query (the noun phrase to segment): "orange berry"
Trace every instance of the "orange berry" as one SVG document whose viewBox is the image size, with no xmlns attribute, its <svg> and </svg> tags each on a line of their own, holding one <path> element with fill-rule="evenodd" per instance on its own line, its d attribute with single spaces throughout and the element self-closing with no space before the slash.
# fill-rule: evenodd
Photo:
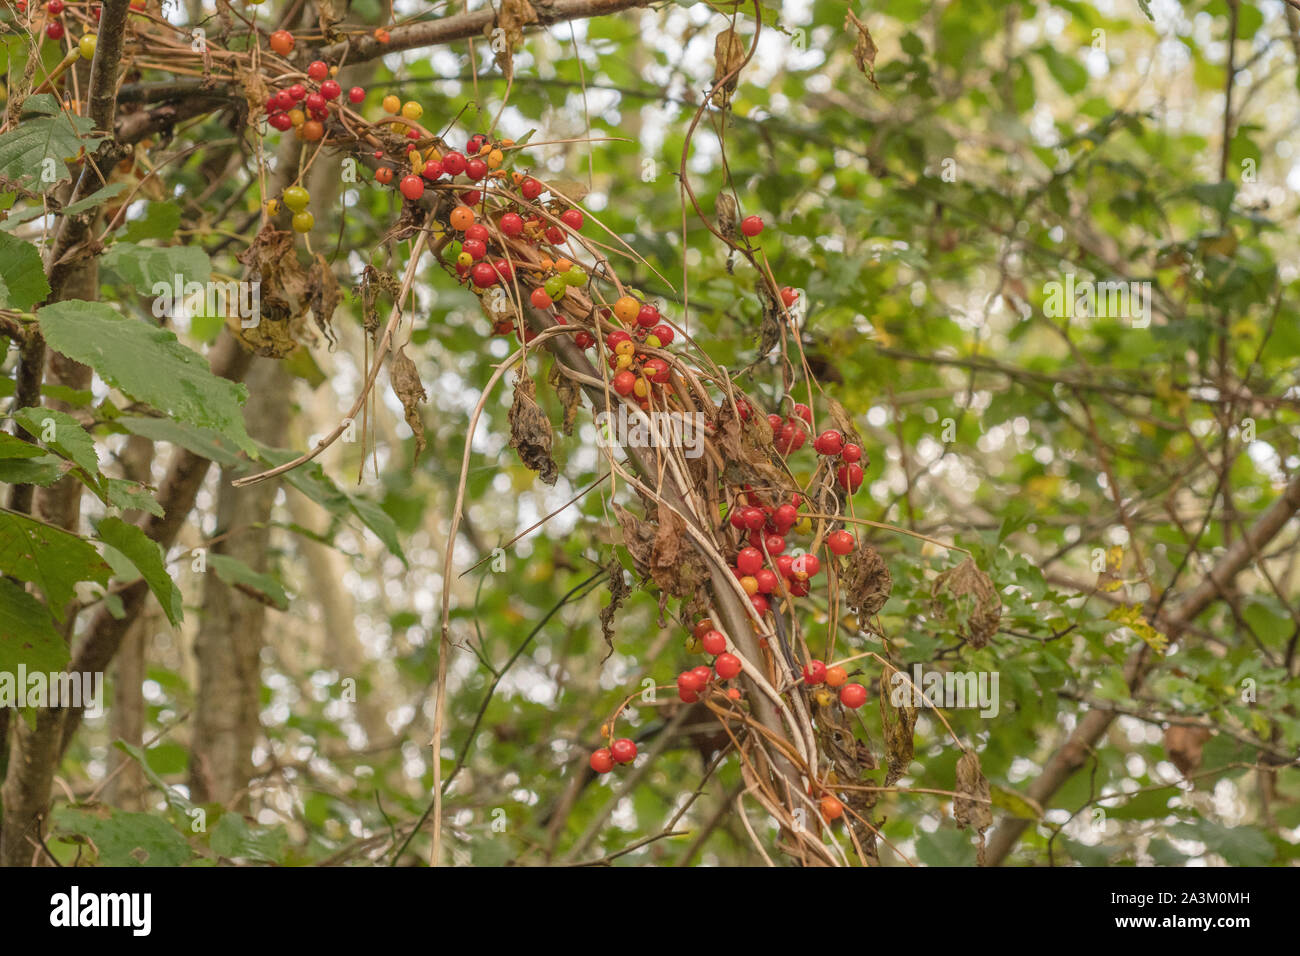
<svg viewBox="0 0 1300 956">
<path fill-rule="evenodd" d="M 641 304 L 634 298 L 630 296 L 623 296 L 616 301 L 614 305 L 614 311 L 616 316 L 625 324 L 629 324 L 635 320 L 641 308 Z"/>
<path fill-rule="evenodd" d="M 832 688 L 838 687 L 844 683 L 847 679 L 847 671 L 842 667 L 837 665 L 827 668 L 826 672 L 825 683 Z"/>
<path fill-rule="evenodd" d="M 469 206 L 461 205 L 454 208 L 451 213 L 449 218 L 451 226 L 458 231 L 463 231 L 475 222 L 475 215 L 473 211 Z"/>
<path fill-rule="evenodd" d="M 820 799 L 820 809 L 822 814 L 828 821 L 832 821 L 840 817 L 843 813 L 844 807 L 840 800 L 833 795 L 827 794 Z"/>
</svg>

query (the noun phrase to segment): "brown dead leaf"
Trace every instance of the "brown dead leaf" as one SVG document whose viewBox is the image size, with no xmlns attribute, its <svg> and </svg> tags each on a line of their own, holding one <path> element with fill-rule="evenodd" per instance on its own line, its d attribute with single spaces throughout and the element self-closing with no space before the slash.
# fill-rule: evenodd
<svg viewBox="0 0 1300 956">
<path fill-rule="evenodd" d="M 589 188 L 581 182 L 565 180 L 548 180 L 546 185 L 548 190 L 555 196 L 573 204 L 578 204 L 589 194 Z"/>
<path fill-rule="evenodd" d="M 607 568 L 609 577 L 610 602 L 599 613 L 603 638 L 610 655 L 614 651 L 613 636 L 613 622 L 616 614 L 631 591 L 624 578 L 624 569 L 616 557 L 611 559 Z"/>
<path fill-rule="evenodd" d="M 718 35 L 715 41 L 715 70 L 713 78 L 714 92 L 710 95 L 714 105 L 723 109 L 730 104 L 731 97 L 738 85 L 739 76 L 738 71 L 746 56 L 745 42 L 738 36 L 732 27 Z"/>
<path fill-rule="evenodd" d="M 560 371 L 560 366 L 557 361 L 552 366 L 548 376 L 548 382 L 552 387 L 564 410 L 564 416 L 562 426 L 563 434 L 570 437 L 573 433 L 577 415 L 581 407 L 581 389 L 575 382 Z"/>
<path fill-rule="evenodd" d="M 893 677 L 898 671 L 889 665 L 882 670 L 880 682 L 879 704 L 886 752 L 887 770 L 884 786 L 891 786 L 906 773 L 914 754 L 914 730 L 918 714 L 911 693 L 898 695 L 902 702 L 896 706 L 892 701 Z"/>
<path fill-rule="evenodd" d="M 851 32 L 856 29 L 856 35 L 853 55 L 859 69 L 868 79 L 878 91 L 879 87 L 874 75 L 874 67 L 877 51 L 876 46 L 866 26 L 852 11 L 848 9 L 845 24 L 845 29 Z"/>
<path fill-rule="evenodd" d="M 725 191 L 720 191 L 715 198 L 715 216 L 719 232 L 729 240 L 735 241 L 738 221 L 737 203 L 732 195 Z"/>
<path fill-rule="evenodd" d="M 328 262 L 321 253 L 317 253 L 313 264 L 308 274 L 308 305 L 312 312 L 316 325 L 324 335 L 331 347 L 337 342 L 332 326 L 332 316 L 342 300 L 342 294 L 336 277 Z"/>
<path fill-rule="evenodd" d="M 1166 729 L 1164 736 L 1164 747 L 1170 760 L 1186 778 L 1201 766 L 1203 746 L 1212 737 L 1208 728 L 1179 725 L 1172 725 Z"/>
<path fill-rule="evenodd" d="M 892 576 L 885 561 L 873 547 L 864 545 L 853 552 L 848 561 L 848 565 L 843 577 L 844 598 L 846 605 L 862 618 L 868 618 L 878 613 L 887 601 L 892 590 Z"/>
<path fill-rule="evenodd" d="M 1002 602 L 989 576 L 979 569 L 972 559 L 968 558 L 959 565 L 940 574 L 932 586 L 933 605 L 935 615 L 944 616 L 950 607 L 956 611 L 958 635 L 975 649 L 986 646 L 998 629 L 1002 610 Z"/>
<path fill-rule="evenodd" d="M 237 258 L 246 266 L 245 281 L 258 283 L 259 313 L 257 324 L 245 329 L 236 315 L 231 317 L 228 326 L 246 347 L 261 356 L 279 358 L 289 355 L 300 343 L 306 332 L 303 321 L 308 305 L 305 293 L 308 287 L 308 275 L 297 258 L 293 232 L 277 230 L 269 221 L 258 233 L 251 244 Z"/>
<path fill-rule="evenodd" d="M 427 401 L 427 395 L 414 362 L 406 355 L 403 345 L 390 359 L 389 378 L 395 393 L 402 403 L 407 424 L 413 431 L 416 443 L 414 461 L 418 461 L 421 454 L 426 447 L 425 431 L 418 407 L 419 403 Z"/>
<path fill-rule="evenodd" d="M 978 865 L 984 866 L 984 832 L 993 822 L 990 786 L 982 771 L 979 759 L 975 752 L 968 750 L 963 753 L 956 766 L 956 791 L 960 796 L 955 797 L 953 803 L 954 818 L 960 828 L 973 827 L 979 835 Z"/>
<path fill-rule="evenodd" d="M 859 463 L 865 472 L 871 460 L 866 452 L 865 445 L 859 433 L 856 429 L 852 418 L 842 405 L 833 398 L 826 396 L 827 407 L 837 430 L 841 431 L 845 436 L 846 443 L 856 444 L 863 449 L 863 455 Z"/>
<path fill-rule="evenodd" d="M 502 0 L 496 20 L 485 27 L 484 32 L 488 38 L 497 63 L 508 82 L 513 76 L 513 52 L 523 40 L 524 26 L 538 22 L 538 16 L 529 0 Z"/>
<path fill-rule="evenodd" d="M 511 433 L 510 446 L 516 449 L 526 467 L 538 473 L 540 480 L 547 485 L 554 485 L 558 478 L 558 469 L 551 455 L 553 436 L 551 424 L 535 399 L 535 386 L 531 378 L 525 375 L 517 381 L 514 393 L 514 400 L 508 415 Z"/>
</svg>

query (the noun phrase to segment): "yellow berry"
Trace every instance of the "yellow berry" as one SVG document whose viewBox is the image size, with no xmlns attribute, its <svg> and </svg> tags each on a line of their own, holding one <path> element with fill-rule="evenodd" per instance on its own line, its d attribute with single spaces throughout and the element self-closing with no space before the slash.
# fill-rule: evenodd
<svg viewBox="0 0 1300 956">
<path fill-rule="evenodd" d="M 397 114 L 401 108 L 401 101 L 396 95 L 390 94 L 383 98 L 382 103 L 382 108 L 387 112 L 391 114 Z"/>
<path fill-rule="evenodd" d="M 615 349 L 616 354 L 620 356 L 633 356 L 635 352 L 635 345 L 631 340 L 626 340 L 619 343 Z"/>
<path fill-rule="evenodd" d="M 472 256 L 467 252 L 462 252 L 458 254 L 457 261 L 459 265 L 468 268 L 473 264 L 474 260 Z"/>
<path fill-rule="evenodd" d="M 272 199 L 267 201 L 265 205 L 266 211 L 269 216 L 276 216 L 280 210 L 280 202 L 276 199 Z"/>
<path fill-rule="evenodd" d="M 300 233 L 305 233 L 311 230 L 314 225 L 314 216 L 309 211 L 303 211 L 294 214 L 292 221 L 292 226 L 294 230 Z"/>
<path fill-rule="evenodd" d="M 641 306 L 639 301 L 631 296 L 623 296 L 616 301 L 614 305 L 614 310 L 615 314 L 619 320 L 626 324 L 633 322 L 636 318 L 640 310 Z"/>
<path fill-rule="evenodd" d="M 632 355 L 625 354 L 617 356 L 616 363 L 616 367 L 619 371 L 630 367 L 634 359 Z"/>
<path fill-rule="evenodd" d="M 649 388 L 648 384 L 644 378 L 639 378 L 635 381 L 633 390 L 635 395 L 640 398 L 646 398 L 649 392 Z M 755 591 L 757 588 L 757 584 L 755 581 Z"/>
<path fill-rule="evenodd" d="M 499 149 L 493 149 L 488 155 L 486 161 L 489 169 L 495 170 L 501 165 L 504 159 L 504 153 Z"/>
<path fill-rule="evenodd" d="M 92 59 L 96 50 L 97 38 L 95 34 L 91 33 L 87 33 L 82 36 L 79 41 L 79 50 L 80 56 L 84 59 Z"/>
<path fill-rule="evenodd" d="M 409 101 L 401 106 L 401 115 L 410 120 L 417 120 L 422 116 L 423 110 L 421 105 L 414 101 Z"/>
<path fill-rule="evenodd" d="M 296 127 L 300 127 L 305 123 L 306 119 L 305 113 L 300 109 L 295 109 L 289 110 L 289 116 L 293 126 Z"/>
</svg>

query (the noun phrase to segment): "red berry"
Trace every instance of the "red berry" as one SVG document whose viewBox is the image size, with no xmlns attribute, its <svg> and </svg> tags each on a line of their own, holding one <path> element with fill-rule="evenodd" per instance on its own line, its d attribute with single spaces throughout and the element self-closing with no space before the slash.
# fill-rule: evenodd
<svg viewBox="0 0 1300 956">
<path fill-rule="evenodd" d="M 481 241 L 485 243 L 489 240 L 490 236 L 488 228 L 482 222 L 474 222 L 464 230 L 465 238 Z"/>
<path fill-rule="evenodd" d="M 778 577 L 774 572 L 768 569 L 760 569 L 754 576 L 757 582 L 759 593 L 768 594 L 775 590 L 778 582 Z"/>
<path fill-rule="evenodd" d="M 652 358 L 645 361 L 643 365 L 643 374 L 647 374 L 653 383 L 660 384 L 666 384 L 670 379 L 670 369 L 668 365 L 664 360 L 657 358 Z"/>
<path fill-rule="evenodd" d="M 721 653 L 715 661 L 715 669 L 719 679 L 728 680 L 738 675 L 743 668 L 740 659 L 731 653 Z"/>
<path fill-rule="evenodd" d="M 520 191 L 524 198 L 530 201 L 534 200 L 540 196 L 543 191 L 543 186 L 541 182 L 531 177 L 527 177 L 520 183 Z"/>
<path fill-rule="evenodd" d="M 348 95 L 349 101 L 354 104 L 361 103 L 365 98 L 366 93 L 364 89 L 358 86 L 350 88 Z"/>
<path fill-rule="evenodd" d="M 307 73 L 310 79 L 319 82 L 323 80 L 328 76 L 329 70 L 328 66 L 323 62 L 318 60 L 311 63 L 307 69 Z"/>
<path fill-rule="evenodd" d="M 785 550 L 786 544 L 785 537 L 775 534 L 764 536 L 764 547 L 769 555 L 779 555 Z"/>
<path fill-rule="evenodd" d="M 302 84 L 296 83 L 288 87 L 287 91 L 290 95 L 295 103 L 304 99 L 307 94 L 306 88 Z"/>
<path fill-rule="evenodd" d="M 392 168 L 387 166 L 381 166 L 376 169 L 374 175 L 376 181 L 385 185 L 391 183 L 394 175 Z"/>
<path fill-rule="evenodd" d="M 851 709 L 858 709 L 864 704 L 867 698 L 867 691 L 861 684 L 851 683 L 842 687 L 839 694 L 840 700 L 843 705 Z"/>
<path fill-rule="evenodd" d="M 755 547 L 745 547 L 737 554 L 736 565 L 742 575 L 753 575 L 763 566 L 763 554 Z"/>
<path fill-rule="evenodd" d="M 293 50 L 295 43 L 292 34 L 284 30 L 275 30 L 268 38 L 270 48 L 276 53 L 282 56 L 286 56 Z M 57 1 L 62 7 L 62 0 L 51 0 L 51 7 Z"/>
<path fill-rule="evenodd" d="M 268 123 L 274 128 L 279 131 L 288 131 L 292 126 L 292 121 L 287 112 L 276 112 L 269 116 Z"/>
<path fill-rule="evenodd" d="M 701 637 L 701 642 L 704 651 L 708 654 L 715 656 L 723 653 L 726 649 L 726 640 L 724 635 L 720 632 L 716 630 L 710 630 Z"/>
<path fill-rule="evenodd" d="M 750 506 L 742 510 L 745 520 L 745 525 L 749 530 L 754 531 L 761 529 L 766 521 L 766 517 L 761 509 L 753 506 Z"/>
<path fill-rule="evenodd" d="M 828 456 L 838 455 L 844 449 L 843 436 L 837 430 L 827 430 L 820 434 L 814 443 L 814 449 L 820 454 Z"/>
<path fill-rule="evenodd" d="M 550 308 L 553 303 L 551 298 L 541 287 L 533 290 L 530 296 L 530 301 L 533 307 L 544 310 Z"/>
<path fill-rule="evenodd" d="M 820 562 L 816 555 L 810 554 L 804 554 L 795 558 L 792 567 L 796 577 L 802 574 L 807 577 L 813 577 L 820 571 Z"/>
<path fill-rule="evenodd" d="M 487 250 L 486 243 L 481 240 L 466 238 L 462 243 L 462 251 L 468 253 L 475 262 L 481 259 L 486 255 Z M 403 185 L 405 184 L 405 180 L 403 180 Z"/>
<path fill-rule="evenodd" d="M 787 286 L 781 289 L 780 293 L 783 304 L 788 308 L 791 307 L 798 298 L 798 292 L 792 288 Z"/>
<path fill-rule="evenodd" d="M 766 597 L 760 593 L 750 597 L 751 603 L 760 617 L 768 612 L 770 606 Z"/>
<path fill-rule="evenodd" d="M 682 694 L 684 699 L 686 693 L 697 694 L 704 688 L 705 683 L 692 669 L 678 674 L 677 683 L 679 694 Z"/>
<path fill-rule="evenodd" d="M 484 160 L 477 158 L 467 160 L 465 172 L 468 178 L 476 182 L 483 179 L 487 175 L 488 169 L 487 164 Z"/>
<path fill-rule="evenodd" d="M 844 809 L 842 802 L 833 795 L 828 794 L 823 796 L 819 802 L 819 806 L 822 816 L 828 821 L 832 821 L 842 816 Z"/>
<path fill-rule="evenodd" d="M 754 237 L 758 235 L 763 231 L 764 225 L 762 218 L 758 216 L 750 216 L 741 221 L 741 231 L 747 237 Z"/>
<path fill-rule="evenodd" d="M 596 341 L 594 337 L 589 333 L 585 331 L 581 331 L 576 334 L 574 338 L 575 344 L 582 349 L 588 349 L 595 345 Z"/>
<path fill-rule="evenodd" d="M 443 171 L 442 164 L 436 160 L 430 160 L 425 164 L 422 175 L 429 180 L 436 180 L 442 175 Z"/>
<path fill-rule="evenodd" d="M 675 336 L 674 330 L 667 324 L 661 323 L 651 328 L 651 334 L 655 336 L 659 341 L 661 346 L 666 347 L 674 340 Z"/>
<path fill-rule="evenodd" d="M 846 463 L 855 463 L 859 461 L 862 455 L 862 450 L 857 444 L 845 444 L 841 452 L 841 456 Z"/>
<path fill-rule="evenodd" d="M 812 420 L 812 414 L 811 409 L 807 405 L 800 403 L 795 403 L 793 407 L 794 415 L 802 420 L 806 423 L 811 424 Z"/>
<path fill-rule="evenodd" d="M 692 669 L 692 672 L 700 682 L 701 690 L 711 681 L 713 675 L 709 667 L 704 665 L 700 665 Z"/>
<path fill-rule="evenodd" d="M 56 20 L 48 23 L 45 29 L 46 36 L 50 39 L 56 41 L 62 39 L 65 34 L 65 28 L 61 22 Z"/>
<path fill-rule="evenodd" d="M 860 465 L 854 464 L 845 464 L 840 466 L 836 473 L 837 481 L 840 486 L 851 494 L 859 488 L 863 479 L 863 471 Z"/>
<path fill-rule="evenodd" d="M 582 229 L 584 222 L 584 217 L 582 211 L 575 209 L 568 209 L 562 213 L 559 217 L 564 224 L 574 231 L 578 231 Z"/>
<path fill-rule="evenodd" d="M 317 111 L 325 109 L 327 102 L 326 98 L 319 92 L 314 92 L 307 95 L 305 99 L 305 105 L 308 110 L 313 111 Z"/>
<path fill-rule="evenodd" d="M 641 306 L 636 317 L 637 325 L 643 328 L 651 328 L 659 322 L 660 316 L 659 310 L 653 304 L 646 304 Z"/>
<path fill-rule="evenodd" d="M 501 231 L 504 235 L 512 237 L 521 234 L 524 228 L 524 223 L 522 218 L 517 214 L 512 212 L 508 212 L 501 217 L 498 224 Z"/>
<path fill-rule="evenodd" d="M 553 245 L 560 245 L 564 243 L 566 238 L 564 232 L 558 227 L 553 225 L 546 228 L 544 235 L 547 242 Z"/>
<path fill-rule="evenodd" d="M 600 748 L 592 753 L 589 760 L 590 768 L 599 774 L 609 773 L 614 768 L 614 758 L 609 748 Z"/>
<path fill-rule="evenodd" d="M 476 206 L 481 200 L 482 196 L 480 190 L 468 190 L 461 195 L 462 202 L 469 206 Z"/>
<path fill-rule="evenodd" d="M 777 556 L 775 560 L 777 571 L 782 577 L 787 578 L 792 577 L 794 556 L 782 554 Z"/>
<path fill-rule="evenodd" d="M 486 288 L 493 285 L 497 282 L 498 276 L 496 271 L 491 264 L 484 262 L 479 262 L 474 265 L 470 271 L 471 278 L 475 286 L 482 288 Z"/>
<path fill-rule="evenodd" d="M 453 176 L 459 175 L 465 171 L 467 164 L 464 154 L 454 151 L 446 153 L 442 160 L 442 164 L 444 171 Z"/>
<path fill-rule="evenodd" d="M 810 592 L 810 588 L 807 580 L 799 580 L 797 578 L 789 583 L 788 588 L 790 593 L 795 596 L 807 596 Z"/>
<path fill-rule="evenodd" d="M 612 380 L 612 386 L 619 395 L 625 396 L 631 394 L 635 388 L 636 376 L 630 370 L 624 369 L 616 374 Z"/>
<path fill-rule="evenodd" d="M 493 268 L 502 279 L 509 280 L 513 277 L 513 268 L 507 260 L 499 259 L 493 264 Z"/>
<path fill-rule="evenodd" d="M 612 353 L 622 342 L 631 341 L 631 335 L 625 331 L 621 330 L 616 330 L 609 333 L 605 336 L 605 343 Z"/>
<path fill-rule="evenodd" d="M 846 530 L 837 530 L 828 535 L 826 541 L 828 549 L 834 554 L 841 556 L 847 555 L 855 549 L 856 541 L 853 535 Z"/>
<path fill-rule="evenodd" d="M 782 429 L 786 424 L 784 420 L 781 416 L 775 413 L 768 414 L 768 421 L 770 426 L 775 434 L 779 434 Z"/>
<path fill-rule="evenodd" d="M 798 521 L 798 510 L 793 504 L 783 504 L 776 509 L 772 516 L 772 524 L 779 533 L 784 534 Z"/>
<path fill-rule="evenodd" d="M 632 762 L 635 758 L 637 754 L 637 748 L 635 742 L 627 738 L 622 738 L 613 742 L 610 748 L 610 752 L 614 760 L 619 763 L 624 764 Z"/>
<path fill-rule="evenodd" d="M 815 686 L 824 682 L 826 675 L 826 666 L 822 661 L 814 660 L 803 668 L 803 675 L 805 683 L 810 686 Z"/>
<path fill-rule="evenodd" d="M 338 98 L 341 94 L 341 86 L 335 80 L 331 79 L 321 83 L 320 88 L 321 95 L 327 100 L 331 101 Z"/>
</svg>

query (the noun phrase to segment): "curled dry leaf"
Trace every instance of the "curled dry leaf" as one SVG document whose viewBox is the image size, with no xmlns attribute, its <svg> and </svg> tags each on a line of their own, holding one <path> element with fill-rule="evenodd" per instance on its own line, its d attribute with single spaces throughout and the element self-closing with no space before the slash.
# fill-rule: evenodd
<svg viewBox="0 0 1300 956">
<path fill-rule="evenodd" d="M 1168 758 L 1186 778 L 1201 766 L 1204 744 L 1211 738 L 1209 728 L 1180 725 L 1172 725 L 1166 729 L 1164 736 L 1164 745 Z"/>
<path fill-rule="evenodd" d="M 547 181 L 547 188 L 553 195 L 572 204 L 578 204 L 588 195 L 589 190 L 586 185 L 577 181 L 561 180 Z"/>
<path fill-rule="evenodd" d="M 610 603 L 599 611 L 602 634 L 609 653 L 613 653 L 613 624 L 615 616 L 631 592 L 624 578 L 624 569 L 615 556 L 607 567 L 609 578 Z"/>
<path fill-rule="evenodd" d="M 914 753 L 914 730 L 917 718 L 917 712 L 912 693 L 893 693 L 896 686 L 893 676 L 899 672 L 891 666 L 886 666 L 881 673 L 879 701 L 886 752 L 887 770 L 884 786 L 891 786 L 906 773 Z M 895 705 L 894 698 L 901 702 Z"/>
<path fill-rule="evenodd" d="M 702 559 L 688 540 L 684 520 L 675 512 L 667 508 L 660 508 L 658 515 L 658 528 L 653 544 L 650 569 L 652 577 L 663 593 L 676 597 L 688 597 L 698 592 L 710 578 Z"/>
<path fill-rule="evenodd" d="M 843 580 L 845 604 L 863 618 L 868 618 L 878 613 L 887 601 L 892 591 L 892 576 L 884 560 L 875 549 L 867 544 L 851 553 Z"/>
<path fill-rule="evenodd" d="M 781 321 L 781 310 L 772 295 L 765 280 L 759 277 L 755 284 L 756 292 L 763 308 L 760 332 L 760 340 L 757 358 L 761 359 L 769 354 L 780 341 Z"/>
<path fill-rule="evenodd" d="M 564 416 L 562 426 L 563 435 L 569 436 L 573 434 L 578 412 L 581 407 L 581 390 L 575 382 L 561 372 L 559 362 L 553 364 L 548 376 L 548 382 L 552 387 L 564 410 Z"/>
<path fill-rule="evenodd" d="M 538 22 L 538 16 L 529 0 L 502 0 L 495 22 L 488 24 L 483 31 L 488 38 L 497 63 L 507 81 L 513 77 L 513 52 L 522 40 L 525 25 Z"/>
<path fill-rule="evenodd" d="M 959 565 L 940 574 L 932 585 L 933 607 L 936 615 L 944 615 L 947 609 L 946 600 L 951 602 L 956 611 L 958 635 L 976 649 L 986 646 L 998 629 L 1002 610 L 1002 602 L 989 576 L 979 569 L 972 559 L 968 558 Z"/>
<path fill-rule="evenodd" d="M 337 342 L 332 326 L 333 314 L 342 300 L 342 294 L 337 279 L 324 256 L 318 252 L 308 275 L 308 286 L 307 291 L 308 303 L 317 326 L 324 335 L 331 347 Z"/>
<path fill-rule="evenodd" d="M 718 35 L 715 41 L 715 70 L 713 78 L 714 92 L 710 95 L 714 105 L 723 109 L 730 104 L 731 97 L 738 85 L 739 76 L 738 71 L 746 56 L 745 42 L 738 36 L 732 27 Z"/>
<path fill-rule="evenodd" d="M 535 385 L 530 377 L 522 375 L 517 382 L 514 393 L 514 400 L 508 415 L 511 434 L 510 446 L 516 449 L 525 466 L 536 472 L 543 483 L 554 486 L 558 478 L 558 468 L 551 455 L 553 437 L 551 424 L 535 400 Z"/>
<path fill-rule="evenodd" d="M 418 408 L 419 403 L 427 401 L 427 395 L 414 363 L 406 354 L 403 346 L 391 357 L 389 376 L 394 391 L 402 403 L 407 423 L 414 433 L 416 444 L 414 460 L 418 461 L 421 454 L 426 446 L 424 427 Z"/>
<path fill-rule="evenodd" d="M 879 87 L 874 75 L 874 64 L 877 52 L 876 46 L 866 26 L 852 11 L 848 9 L 844 28 L 851 33 L 856 31 L 853 55 L 859 69 L 868 79 L 878 91 Z"/>
<path fill-rule="evenodd" d="M 953 806 L 954 818 L 960 828 L 973 827 L 979 835 L 978 865 L 984 865 L 984 832 L 993 822 L 992 807 L 989 782 L 982 773 L 979 759 L 974 751 L 966 750 L 958 761 L 956 767 L 956 791 L 959 796 L 954 797 Z"/>
<path fill-rule="evenodd" d="M 738 222 L 738 209 L 736 201 L 730 193 L 725 191 L 720 191 L 715 197 L 715 216 L 718 230 L 727 240 L 735 241 Z"/>
<path fill-rule="evenodd" d="M 378 298 L 381 293 L 386 293 L 395 302 L 400 295 L 400 284 L 394 276 L 368 265 L 363 271 L 360 283 L 353 290 L 354 295 L 360 295 L 362 301 L 365 330 L 372 344 L 378 336 L 381 326 L 381 321 L 378 310 Z"/>
<path fill-rule="evenodd" d="M 866 452 L 865 444 L 855 426 L 851 417 L 841 404 L 830 396 L 826 396 L 826 405 L 836 428 L 845 435 L 845 441 L 859 445 L 863 450 L 863 455 L 859 463 L 865 471 L 870 463 L 870 459 Z"/>
<path fill-rule="evenodd" d="M 296 256 L 293 232 L 277 230 L 268 222 L 258 233 L 248 248 L 237 257 L 246 267 L 246 281 L 258 284 L 259 312 L 257 324 L 245 328 L 237 315 L 229 316 L 228 323 L 230 330 L 248 349 L 264 357 L 283 358 L 297 348 L 306 331 L 303 320 L 308 307 L 309 277 Z"/>
</svg>

